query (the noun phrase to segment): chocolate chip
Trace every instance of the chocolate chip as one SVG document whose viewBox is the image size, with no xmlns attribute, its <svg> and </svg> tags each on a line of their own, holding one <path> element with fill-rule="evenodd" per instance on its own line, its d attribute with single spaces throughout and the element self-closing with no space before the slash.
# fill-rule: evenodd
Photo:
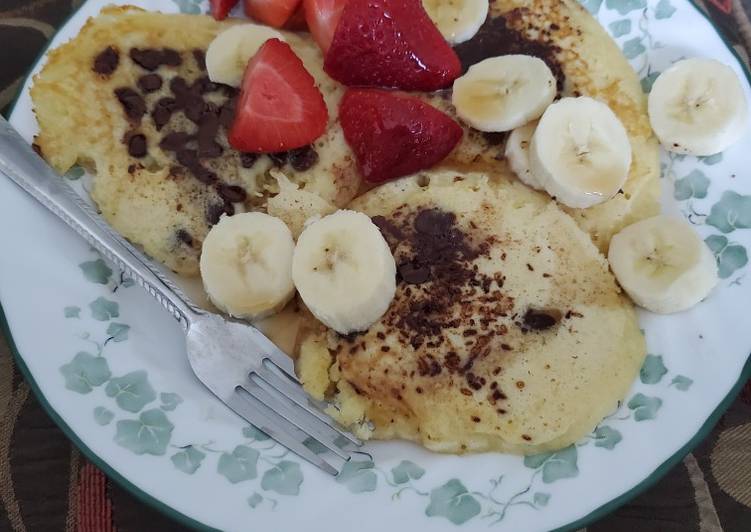
<svg viewBox="0 0 751 532">
<path fill-rule="evenodd" d="M 197 66 L 200 70 L 206 70 L 205 57 L 205 52 L 200 49 L 193 49 L 192 53 L 194 60 Z"/>
<path fill-rule="evenodd" d="M 190 88 L 187 83 L 185 79 L 179 76 L 171 78 L 169 86 L 171 91 L 177 96 L 182 96 L 189 92 Z"/>
<path fill-rule="evenodd" d="M 318 162 L 319 155 L 311 145 L 295 149 L 290 151 L 288 156 L 290 165 L 297 171 L 304 171 L 309 169 Z"/>
<path fill-rule="evenodd" d="M 230 99 L 226 101 L 219 111 L 219 123 L 228 128 L 230 128 L 234 120 L 235 110 L 235 105 L 236 101 L 234 98 L 230 98 Z"/>
<path fill-rule="evenodd" d="M 259 155 L 255 153 L 241 153 L 240 156 L 241 165 L 245 168 L 250 168 L 254 165 L 257 160 Z"/>
<path fill-rule="evenodd" d="M 485 132 L 481 134 L 489 146 L 494 146 L 499 145 L 503 143 L 508 135 L 508 132 Z"/>
<path fill-rule="evenodd" d="M 274 165 L 274 166 L 281 167 L 285 165 L 287 161 L 288 157 L 288 152 L 278 152 L 274 153 L 269 153 L 268 155 Z"/>
<path fill-rule="evenodd" d="M 170 66 L 180 66 L 182 63 L 182 59 L 180 55 L 176 50 L 168 48 L 164 48 L 161 52 L 161 63 Z"/>
<path fill-rule="evenodd" d="M 195 178 L 201 182 L 205 184 L 212 184 L 216 182 L 218 178 L 215 173 L 207 169 L 199 164 L 189 168 Z"/>
<path fill-rule="evenodd" d="M 137 134 L 130 136 L 128 142 L 128 153 L 133 157 L 139 158 L 144 157 L 147 153 L 147 148 L 146 137 L 142 134 Z"/>
<path fill-rule="evenodd" d="M 221 216 L 225 211 L 223 203 L 215 203 L 209 205 L 206 210 L 205 216 L 207 221 L 209 225 L 215 225 L 219 220 Z"/>
<path fill-rule="evenodd" d="M 560 320 L 560 313 L 558 312 L 528 309 L 523 318 L 524 326 L 532 330 L 545 330 L 554 326 Z"/>
<path fill-rule="evenodd" d="M 109 46 L 95 57 L 93 65 L 94 72 L 107 76 L 111 75 L 117 68 L 119 64 L 119 54 L 115 48 L 111 46 Z"/>
<path fill-rule="evenodd" d="M 197 135 L 198 145 L 198 154 L 200 158 L 210 158 L 217 157 L 222 154 L 223 149 L 215 140 L 219 127 L 219 120 L 217 115 L 213 113 L 211 108 L 207 108 L 207 110 L 201 118 Z"/>
<path fill-rule="evenodd" d="M 430 277 L 430 268 L 427 266 L 412 262 L 409 262 L 398 265 L 398 273 L 403 281 L 409 284 L 421 284 L 428 281 Z"/>
<path fill-rule="evenodd" d="M 435 209 L 426 209 L 419 212 L 414 221 L 414 228 L 420 233 L 431 235 L 442 235 L 449 231 L 455 220 L 455 214 Z"/>
<path fill-rule="evenodd" d="M 219 85 L 211 82 L 209 78 L 205 76 L 197 79 L 191 88 L 192 92 L 200 94 L 203 94 L 207 92 L 213 92 L 219 90 Z"/>
<path fill-rule="evenodd" d="M 234 208 L 231 203 L 213 203 L 208 206 L 206 210 L 206 219 L 209 225 L 215 225 L 219 220 L 222 214 L 233 215 L 234 213 Z"/>
<path fill-rule="evenodd" d="M 146 105 L 142 96 L 132 89 L 127 87 L 116 88 L 114 92 L 118 100 L 122 106 L 127 117 L 132 120 L 140 120 L 146 112 Z"/>
<path fill-rule="evenodd" d="M 179 66 L 182 62 L 180 55 L 176 50 L 166 48 L 161 50 L 151 49 L 144 49 L 132 48 L 129 54 L 131 59 L 137 64 L 143 68 L 150 71 L 154 71 L 162 64 L 170 66 Z"/>
<path fill-rule="evenodd" d="M 159 143 L 160 148 L 166 151 L 178 151 L 184 148 L 186 143 L 194 137 L 184 132 L 173 132 L 166 135 Z"/>
<path fill-rule="evenodd" d="M 165 102 L 171 101 L 174 102 L 174 99 L 170 98 L 163 98 L 157 102 L 152 111 L 151 115 L 157 130 L 160 130 L 169 121 L 173 111 L 173 106 Z"/>
<path fill-rule="evenodd" d="M 389 237 L 397 243 L 404 239 L 404 235 L 400 228 L 395 225 L 394 223 L 382 216 L 379 215 L 372 217 L 371 221 L 378 227 L 381 233 L 388 241 Z"/>
<path fill-rule="evenodd" d="M 157 69 L 161 62 L 161 54 L 158 50 L 150 49 L 142 49 L 134 48 L 130 50 L 129 56 L 135 63 L 147 70 L 152 71 Z"/>
<path fill-rule="evenodd" d="M 159 90 L 162 86 L 162 77 L 155 73 L 143 75 L 138 79 L 137 83 L 139 87 L 143 92 L 148 93 L 153 92 Z"/>
<path fill-rule="evenodd" d="M 188 231 L 182 229 L 178 229 L 175 234 L 177 240 L 191 247 L 192 247 L 193 243 L 193 238 Z"/>
<path fill-rule="evenodd" d="M 227 202 L 233 203 L 237 203 L 244 202 L 247 196 L 246 191 L 241 187 L 233 185 L 219 184 L 217 188 L 218 195 Z"/>
<path fill-rule="evenodd" d="M 200 96 L 196 96 L 191 94 L 184 99 L 182 107 L 186 117 L 194 123 L 199 124 L 204 116 L 206 114 L 210 113 L 210 109 L 207 104 Z"/>
<path fill-rule="evenodd" d="M 179 163 L 184 166 L 190 169 L 195 166 L 199 165 L 197 153 L 195 150 L 187 149 L 182 149 L 177 152 L 176 156 Z"/>
</svg>

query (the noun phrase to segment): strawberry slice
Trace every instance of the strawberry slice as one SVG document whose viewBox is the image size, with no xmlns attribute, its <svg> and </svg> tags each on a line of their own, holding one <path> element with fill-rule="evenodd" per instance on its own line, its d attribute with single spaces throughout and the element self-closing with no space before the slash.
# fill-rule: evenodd
<svg viewBox="0 0 751 532">
<path fill-rule="evenodd" d="M 209 0 L 210 6 L 210 10 L 211 14 L 215 20 L 223 20 L 227 17 L 230 10 L 237 4 L 239 0 Z"/>
<path fill-rule="evenodd" d="M 308 145 L 325 131 L 328 120 L 328 112 L 322 95 L 316 86 L 314 78 L 305 69 L 302 62 L 287 44 L 277 39 L 269 39 L 256 53 L 246 67 L 236 107 L 234 120 L 229 133 L 229 142 L 235 148 L 244 152 L 279 152 Z"/>
<path fill-rule="evenodd" d="M 343 10 L 330 47 L 325 57 L 324 70 L 333 78 L 346 85 L 391 87 L 407 90 L 431 91 L 447 87 L 462 73 L 459 58 L 442 36 L 423 8 L 420 0 L 349 0 Z"/>
<path fill-rule="evenodd" d="M 308 29 L 306 20 L 304 7 L 302 1 L 294 13 L 287 21 L 283 27 L 283 29 L 293 31 L 304 31 Z"/>
<path fill-rule="evenodd" d="M 314 39 L 322 50 L 324 54 L 328 51 L 341 15 L 347 0 L 303 0 L 306 20 L 311 33 Z"/>
<path fill-rule="evenodd" d="M 246 14 L 260 22 L 276 28 L 282 28 L 285 24 L 292 16 L 301 3 L 301 0 L 244 0 L 244 9 Z"/>
<path fill-rule="evenodd" d="M 430 105 L 414 97 L 373 89 L 349 89 L 342 98 L 339 110 L 339 116 L 345 139 L 355 154 L 359 170 L 364 179 L 372 183 L 379 183 L 429 168 L 445 158 L 459 141 L 463 133 L 461 126 L 448 116 Z"/>
</svg>

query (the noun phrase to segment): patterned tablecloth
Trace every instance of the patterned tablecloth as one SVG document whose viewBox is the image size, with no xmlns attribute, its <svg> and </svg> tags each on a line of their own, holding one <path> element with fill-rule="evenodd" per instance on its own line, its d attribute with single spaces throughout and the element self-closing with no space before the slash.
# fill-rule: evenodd
<svg viewBox="0 0 751 532">
<path fill-rule="evenodd" d="M 0 331 L 0 530 L 35 531 L 77 530 L 102 532 L 116 529 L 122 532 L 149 530 L 169 531 L 183 529 L 132 497 L 85 459 L 43 411 L 16 368 L 5 339 Z M 751 385 L 750 381 L 709 437 L 655 486 L 609 516 L 586 528 L 592 532 L 613 532 L 638 530 L 642 532 L 751 532 Z M 54 33 L 82 0 L 0 0 L 0 109 L 6 112 L 32 63 Z M 751 48 L 751 0 L 708 0 L 703 7 L 744 59 Z"/>
</svg>

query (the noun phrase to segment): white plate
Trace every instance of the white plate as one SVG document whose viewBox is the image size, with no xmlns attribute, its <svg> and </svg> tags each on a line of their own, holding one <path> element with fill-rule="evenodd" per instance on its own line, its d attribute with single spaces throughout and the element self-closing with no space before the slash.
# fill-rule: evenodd
<svg viewBox="0 0 751 532">
<path fill-rule="evenodd" d="M 702 159 L 663 155 L 664 209 L 686 214 L 718 256 L 722 281 L 710 298 L 689 312 L 672 316 L 641 315 L 650 354 L 624 405 L 600 424 L 590 437 L 556 454 L 523 458 L 505 455 L 441 456 L 402 442 L 368 444 L 375 461 L 355 464 L 335 481 L 263 437 L 232 414 L 194 379 L 183 353 L 184 345 L 178 325 L 137 287 L 131 287 L 66 227 L 4 178 L 0 183 L 0 295 L 20 366 L 49 413 L 91 460 L 141 499 L 187 525 L 235 530 L 291 530 L 299 524 L 321 524 L 331 531 L 442 530 L 466 529 L 515 531 L 578 527 L 602 516 L 652 484 L 707 434 L 751 371 L 747 360 L 751 347 L 747 302 L 751 299 L 746 250 L 751 244 L 751 183 L 746 177 L 751 132 L 723 155 Z M 684 56 L 710 56 L 733 66 L 751 98 L 742 66 L 708 21 L 686 0 L 587 0 L 587 4 L 619 42 L 646 85 L 670 63 Z M 37 128 L 31 109 L 28 79 L 10 120 L 30 140 Z M 93 15 L 107 2 L 92 0 L 83 5 L 54 38 L 53 47 L 73 37 L 89 15 Z M 133 2 L 164 11 L 206 9 L 196 0 Z"/>
</svg>

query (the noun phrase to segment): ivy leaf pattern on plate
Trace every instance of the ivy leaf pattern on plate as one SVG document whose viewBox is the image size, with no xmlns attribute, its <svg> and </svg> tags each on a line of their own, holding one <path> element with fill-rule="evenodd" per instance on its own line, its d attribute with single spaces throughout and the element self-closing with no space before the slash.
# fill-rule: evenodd
<svg viewBox="0 0 751 532">
<path fill-rule="evenodd" d="M 257 450 L 245 445 L 239 445 L 234 448 L 231 454 L 226 452 L 222 453 L 219 459 L 217 467 L 217 471 L 232 483 L 236 483 L 247 480 L 253 479 L 257 477 L 257 465 L 259 454 Z"/>
<path fill-rule="evenodd" d="M 107 321 L 113 318 L 119 317 L 119 303 L 107 299 L 103 297 L 99 297 L 89 304 L 92 316 L 95 320 L 102 321 Z"/>
<path fill-rule="evenodd" d="M 77 306 L 68 306 L 64 308 L 64 314 L 65 318 L 79 318 L 80 320 L 80 314 L 81 308 Z"/>
<path fill-rule="evenodd" d="M 104 390 L 107 396 L 114 398 L 120 408 L 127 411 L 135 413 L 140 411 L 145 405 L 156 399 L 156 393 L 148 381 L 147 373 L 142 370 L 137 370 L 120 377 L 111 379 Z"/>
<path fill-rule="evenodd" d="M 720 278 L 724 279 L 729 277 L 737 270 L 748 264 L 748 258 L 746 249 L 742 246 L 738 244 L 730 243 L 726 237 L 722 235 L 711 235 L 704 240 L 715 256 L 718 266 L 718 274 Z"/>
<path fill-rule="evenodd" d="M 481 506 L 477 499 L 471 495 L 459 479 L 451 479 L 443 485 L 430 491 L 430 503 L 425 511 L 426 515 L 431 517 L 436 516 L 444 517 L 456 525 L 460 525 L 480 513 Z"/>
<path fill-rule="evenodd" d="M 194 446 L 190 445 L 173 455 L 169 458 L 177 469 L 187 474 L 193 474 L 200 466 L 206 454 Z"/>
<path fill-rule="evenodd" d="M 142 411 L 137 420 L 119 420 L 116 425 L 117 429 L 115 437 L 115 442 L 137 454 L 164 455 L 174 427 L 162 410 L 156 409 Z"/>
<path fill-rule="evenodd" d="M 629 34 L 631 31 L 632 24 L 630 19 L 623 19 L 612 22 L 608 26 L 611 33 L 614 38 L 618 38 L 625 35 Z"/>
<path fill-rule="evenodd" d="M 640 379 L 643 384 L 657 384 L 668 371 L 663 362 L 663 357 L 660 355 L 647 354 L 644 362 L 640 371 Z"/>
<path fill-rule="evenodd" d="M 87 352 L 82 352 L 77 353 L 71 362 L 62 366 L 60 370 L 65 379 L 65 385 L 67 389 L 83 394 L 91 392 L 95 386 L 99 386 L 106 382 L 111 376 L 108 364 L 105 358 L 95 356 Z"/>
<path fill-rule="evenodd" d="M 298 463 L 287 460 L 281 460 L 264 473 L 261 482 L 261 487 L 265 490 L 270 490 L 285 495 L 298 495 L 300 487 L 303 481 L 303 476 Z"/>
<path fill-rule="evenodd" d="M 159 394 L 159 398 L 161 403 L 160 408 L 166 411 L 172 411 L 176 409 L 179 404 L 183 402 L 183 400 L 179 394 L 173 393 L 167 393 L 163 392 Z"/>
<path fill-rule="evenodd" d="M 622 436 L 619 431 L 609 426 L 598 426 L 595 430 L 593 434 L 595 442 L 595 446 L 604 448 L 610 450 L 614 449 L 617 444 L 622 440 Z"/>
<path fill-rule="evenodd" d="M 683 391 L 687 391 L 693 383 L 693 380 L 683 375 L 678 375 L 673 378 L 670 384 L 675 386 L 678 390 Z"/>
<path fill-rule="evenodd" d="M 113 322 L 109 324 L 106 332 L 109 337 L 107 341 L 122 342 L 128 339 L 128 332 L 131 326 L 121 323 Z"/>
<path fill-rule="evenodd" d="M 551 483 L 561 479 L 574 477 L 578 475 L 578 453 L 575 445 L 571 445 L 554 453 L 545 453 L 526 456 L 523 461 L 525 466 L 534 469 L 538 469 L 542 468 L 542 476 L 544 484 Z"/>
<path fill-rule="evenodd" d="M 637 393 L 628 401 L 627 406 L 630 409 L 634 411 L 634 419 L 637 421 L 651 420 L 655 418 L 658 411 L 662 404 L 662 399 L 655 397 L 649 397 L 641 393 Z"/>
<path fill-rule="evenodd" d="M 410 479 L 414 480 L 418 480 L 424 475 L 425 471 L 424 469 L 413 462 L 408 460 L 402 460 L 399 464 L 391 469 L 393 480 L 396 484 L 403 484 L 409 482 Z"/>
<path fill-rule="evenodd" d="M 106 285 L 109 283 L 113 272 L 111 268 L 105 264 L 106 263 L 101 258 L 91 261 L 87 261 L 79 264 L 79 267 L 82 271 L 84 276 L 88 281 L 99 284 Z"/>
<path fill-rule="evenodd" d="M 646 0 L 606 0 L 606 8 L 617 11 L 621 15 L 626 15 L 632 11 L 642 9 L 646 7 Z"/>
<path fill-rule="evenodd" d="M 676 12 L 676 8 L 671 4 L 669 0 L 659 0 L 656 6 L 655 11 L 655 18 L 659 20 L 662 19 L 668 19 Z"/>
<path fill-rule="evenodd" d="M 674 186 L 674 198 L 679 201 L 683 201 L 692 198 L 697 198 L 701 199 L 706 197 L 710 182 L 709 178 L 700 170 L 695 169 L 684 177 L 675 181 Z"/>
<path fill-rule="evenodd" d="M 751 196 L 743 195 L 733 191 L 725 191 L 722 195 L 720 201 L 713 205 L 705 223 L 714 227 L 724 233 L 729 233 L 737 229 L 743 229 L 751 227 Z"/>
<path fill-rule="evenodd" d="M 104 426 L 109 424 L 114 418 L 114 413 L 108 409 L 101 406 L 99 406 L 94 409 L 93 413 L 95 421 L 98 425 Z"/>
<path fill-rule="evenodd" d="M 374 491 L 377 485 L 377 474 L 373 471 L 374 465 L 372 460 L 357 461 L 349 460 L 344 466 L 340 474 L 336 477 L 336 481 L 346 486 L 351 493 L 358 493 Z"/>
</svg>

